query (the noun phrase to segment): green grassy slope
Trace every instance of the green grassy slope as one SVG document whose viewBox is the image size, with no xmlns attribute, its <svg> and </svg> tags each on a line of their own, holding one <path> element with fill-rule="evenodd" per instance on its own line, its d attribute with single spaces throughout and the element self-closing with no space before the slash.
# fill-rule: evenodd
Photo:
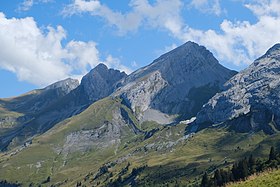
<svg viewBox="0 0 280 187">
<path fill-rule="evenodd" d="M 54 184 L 62 186 L 73 186 L 79 183 L 90 186 L 107 186 L 111 184 L 117 184 L 126 185 L 132 181 L 136 181 L 139 186 L 161 186 L 167 184 L 173 185 L 177 183 L 183 185 L 199 183 L 201 174 L 206 170 L 213 171 L 218 167 L 225 167 L 241 157 L 252 152 L 259 156 L 266 156 L 269 150 L 270 145 L 280 142 L 280 135 L 268 136 L 261 132 L 253 134 L 231 132 L 226 128 L 205 129 L 188 137 L 184 137 L 185 129 L 185 124 L 180 124 L 173 126 L 160 126 L 153 122 L 147 122 L 143 124 L 138 124 L 131 111 L 126 107 L 122 105 L 120 99 L 106 98 L 95 103 L 79 115 L 73 117 L 63 121 L 44 134 L 33 139 L 32 144 L 18 152 L 15 150 L 0 155 L 0 180 L 6 179 L 11 182 L 21 182 L 25 187 L 33 183 L 35 187 L 41 184 L 46 187 Z M 70 134 L 75 135 L 79 132 L 93 132 L 102 129 L 100 136 L 110 131 L 110 126 L 103 128 L 105 124 L 109 123 L 118 119 L 113 125 L 119 128 L 120 139 L 114 143 L 104 147 L 100 144 L 87 147 L 88 149 L 65 152 L 64 147 Z M 150 131 L 155 134 L 149 138 L 144 133 L 136 135 L 128 124 L 124 125 L 120 125 L 121 120 L 115 115 L 121 108 L 127 112 L 130 119 L 136 127 L 143 131 Z M 78 139 L 77 142 L 81 141 L 84 139 Z M 50 176 L 50 181 L 46 180 Z M 104 141 L 107 139 L 100 139 Z"/>
<path fill-rule="evenodd" d="M 68 135 L 73 132 L 98 128 L 101 125 L 103 125 L 104 121 L 108 121 L 112 120 L 112 111 L 115 109 L 120 107 L 120 102 L 116 100 L 106 99 L 97 102 L 81 114 L 66 120 L 56 126 L 45 134 L 34 139 L 33 140 L 31 145 L 19 152 L 15 149 L 5 154 L 0 155 L 0 179 L 6 179 L 10 181 L 18 181 L 28 186 L 32 182 L 36 185 L 40 184 L 50 175 L 53 183 L 57 183 L 69 179 L 85 175 L 91 170 L 99 167 L 108 159 L 115 154 L 115 147 L 108 147 L 99 151 L 99 147 L 92 147 L 89 151 L 83 152 L 74 152 L 70 154 L 63 154 L 60 150 L 64 143 L 67 136 Z M 131 136 L 134 134 L 128 128 L 122 130 L 127 131 L 126 135 Z"/>
<path fill-rule="evenodd" d="M 276 187 L 280 186 L 280 170 L 273 170 L 275 171 L 270 171 L 264 172 L 260 174 L 252 176 L 251 176 L 245 181 L 240 182 L 227 185 L 229 187 L 257 187 L 255 186 L 262 187 Z"/>
</svg>

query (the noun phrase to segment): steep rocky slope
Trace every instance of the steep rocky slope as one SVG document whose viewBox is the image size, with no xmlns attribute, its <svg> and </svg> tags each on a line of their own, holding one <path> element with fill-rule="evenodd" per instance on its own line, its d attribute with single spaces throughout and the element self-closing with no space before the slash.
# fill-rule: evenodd
<svg viewBox="0 0 280 187">
<path fill-rule="evenodd" d="M 234 129 L 243 132 L 262 130 L 270 134 L 280 130 L 280 109 L 279 111 L 280 102 L 280 44 L 276 44 L 271 48 L 261 57 L 256 60 L 246 69 L 236 75 L 226 83 L 228 88 L 224 91 L 215 95 L 202 109 L 198 114 L 194 125 L 198 125 L 200 128 L 214 124 L 224 123 L 231 124 Z"/>
<path fill-rule="evenodd" d="M 211 52 L 204 47 L 192 42 L 187 42 L 181 46 L 161 56 L 151 64 L 136 71 L 121 81 L 118 85 L 121 88 L 114 94 L 121 96 L 129 107 L 135 112 L 137 117 L 140 121 L 151 120 L 156 121 L 159 123 L 171 123 L 174 119 L 174 115 L 180 119 L 184 119 L 195 115 L 204 103 L 208 101 L 214 94 L 223 89 L 223 84 L 236 73 L 228 69 L 219 64 Z"/>
</svg>

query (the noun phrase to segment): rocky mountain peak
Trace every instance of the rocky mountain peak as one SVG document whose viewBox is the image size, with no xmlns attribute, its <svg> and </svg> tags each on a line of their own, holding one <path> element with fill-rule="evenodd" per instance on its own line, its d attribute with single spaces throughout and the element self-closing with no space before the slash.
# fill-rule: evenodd
<svg viewBox="0 0 280 187">
<path fill-rule="evenodd" d="M 266 53 L 265 55 L 268 55 L 279 54 L 280 48 L 280 43 L 278 43 L 276 44 L 269 49 Z"/>
<path fill-rule="evenodd" d="M 101 63 L 99 63 L 96 67 L 91 70 L 94 72 L 104 73 L 109 70 L 107 66 L 105 64 Z"/>
<path fill-rule="evenodd" d="M 120 80 L 127 76 L 124 72 L 120 72 L 119 70 L 110 69 L 104 64 L 99 64 L 83 77 L 81 82 L 81 86 L 89 100 L 94 101 L 99 100 L 97 99 L 103 98 L 109 95 L 113 92 L 114 88 L 114 84 L 115 84 Z"/>
<path fill-rule="evenodd" d="M 218 60 L 213 55 L 213 54 L 204 47 L 192 42 L 186 42 L 186 43 L 167 53 L 155 60 L 149 65 L 134 72 L 122 81 L 121 89 L 116 93 L 121 95 L 128 105 L 131 106 L 132 110 L 140 109 L 139 116 L 139 120 L 152 120 L 143 118 L 154 111 L 170 115 L 175 115 L 179 114 L 180 118 L 190 117 L 196 114 L 196 113 L 201 106 L 218 91 L 222 89 L 224 83 L 236 73 L 228 69 L 219 64 Z M 163 115 L 159 115 L 161 119 Z"/>
<path fill-rule="evenodd" d="M 159 71 L 164 79 L 168 80 L 169 84 L 179 84 L 186 79 L 193 76 L 193 75 L 198 76 L 199 75 L 199 79 L 211 80 L 219 76 L 221 84 L 236 73 L 235 71 L 230 71 L 226 68 L 222 66 L 209 50 L 208 50 L 203 46 L 201 46 L 193 42 L 189 41 L 184 44 L 162 55 L 151 63 L 151 64 L 136 71 L 129 75 L 125 80 L 124 84 L 135 80 L 146 75 L 156 71 Z M 201 72 L 206 72 L 208 76 L 202 77 L 200 76 Z"/>
<path fill-rule="evenodd" d="M 156 60 L 157 61 L 162 60 L 160 59 L 176 58 L 181 57 L 182 59 L 181 61 L 177 61 L 181 63 L 188 62 L 188 64 L 193 63 L 191 62 L 197 63 L 201 63 L 201 65 L 206 64 L 206 63 L 213 64 L 218 63 L 218 60 L 214 57 L 212 53 L 203 46 L 199 45 L 198 44 L 191 41 L 189 41 L 184 44 L 163 55 Z M 195 61 L 189 61 L 186 59 L 192 59 L 190 58 L 195 58 Z"/>
</svg>

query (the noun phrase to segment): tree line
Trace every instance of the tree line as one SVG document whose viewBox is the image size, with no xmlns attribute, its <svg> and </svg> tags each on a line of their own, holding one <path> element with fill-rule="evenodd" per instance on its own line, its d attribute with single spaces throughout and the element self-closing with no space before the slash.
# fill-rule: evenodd
<svg viewBox="0 0 280 187">
<path fill-rule="evenodd" d="M 246 157 L 234 163 L 231 169 L 219 169 L 215 170 L 214 175 L 210 175 L 210 176 L 205 172 L 202 178 L 200 187 L 208 187 L 225 186 L 225 184 L 242 180 L 244 180 L 249 176 L 259 172 L 262 172 L 268 169 L 273 168 L 277 168 L 280 164 L 280 154 L 276 152 L 274 147 L 271 147 L 270 152 L 268 158 L 264 159 L 257 159 L 251 154 L 249 158 Z"/>
</svg>

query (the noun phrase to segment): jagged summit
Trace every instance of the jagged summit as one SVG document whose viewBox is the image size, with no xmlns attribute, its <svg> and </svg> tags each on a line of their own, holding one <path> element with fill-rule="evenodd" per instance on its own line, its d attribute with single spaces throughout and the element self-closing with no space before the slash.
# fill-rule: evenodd
<svg viewBox="0 0 280 187">
<path fill-rule="evenodd" d="M 114 85 L 120 80 L 127 76 L 125 72 L 120 72 L 119 70 L 109 69 L 106 65 L 101 63 L 94 68 L 87 74 L 83 77 L 81 83 L 80 87 L 82 88 L 89 100 L 94 101 L 99 100 L 97 99 L 103 98 L 111 94 L 114 90 Z"/>
<path fill-rule="evenodd" d="M 271 55 L 276 53 L 274 52 L 278 52 L 279 54 L 280 47 L 280 43 L 278 43 L 276 44 L 269 49 L 266 53 L 266 55 Z"/>
<path fill-rule="evenodd" d="M 189 41 L 184 44 L 174 49 L 173 50 L 162 55 L 151 63 L 150 65 L 143 67 L 129 75 L 125 80 L 124 84 L 130 82 L 146 75 L 152 72 L 157 71 L 161 72 L 162 76 L 169 81 L 170 84 L 177 84 L 177 77 L 179 77 L 191 73 L 186 77 L 192 77 L 192 74 L 200 72 L 201 73 L 205 71 L 208 75 L 204 77 L 197 78 L 199 79 L 203 78 L 205 81 L 210 80 L 218 76 L 221 82 L 227 81 L 229 77 L 233 76 L 237 72 L 229 70 L 221 65 L 218 61 L 209 50 L 208 50 L 203 46 L 201 46 L 193 42 Z M 223 72 L 225 73 L 219 73 L 216 71 Z"/>
<path fill-rule="evenodd" d="M 102 73 L 103 71 L 103 73 L 109 70 L 109 69 L 105 64 L 101 63 L 98 64 L 98 65 L 91 70 L 88 74 L 94 74 L 92 73 L 97 72 Z"/>
<path fill-rule="evenodd" d="M 278 43 L 274 45 L 266 51 L 266 53 L 254 61 L 253 65 L 258 65 L 259 63 L 259 59 L 268 58 L 276 58 L 280 59 L 280 43 Z"/>
<path fill-rule="evenodd" d="M 188 58 L 194 57 L 200 60 L 199 62 L 204 61 L 202 62 L 214 63 L 218 63 L 218 60 L 214 57 L 212 53 L 203 46 L 191 41 L 188 41 L 182 45 L 162 55 L 157 59 L 154 61 L 157 62 L 163 59 L 170 58 L 168 57 L 180 56 L 185 57 L 183 58 L 190 57 Z M 181 63 L 185 61 L 180 61 Z M 192 62 L 187 62 L 190 63 Z M 198 62 L 197 60 L 196 62 Z"/>
</svg>

